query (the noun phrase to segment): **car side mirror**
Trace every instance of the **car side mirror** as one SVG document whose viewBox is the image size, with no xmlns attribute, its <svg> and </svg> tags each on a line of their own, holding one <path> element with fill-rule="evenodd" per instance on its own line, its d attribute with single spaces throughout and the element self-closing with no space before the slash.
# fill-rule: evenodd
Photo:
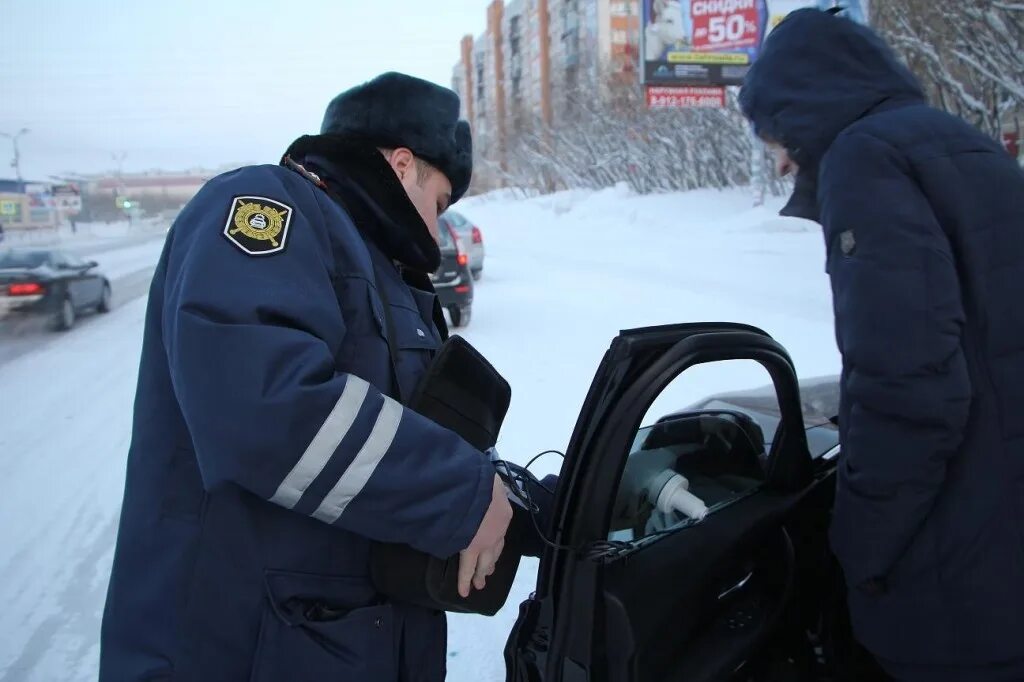
<svg viewBox="0 0 1024 682">
<path fill-rule="evenodd" d="M 98 267 L 100 265 L 95 261 L 88 261 L 84 263 L 83 269 L 87 271 Z"/>
</svg>

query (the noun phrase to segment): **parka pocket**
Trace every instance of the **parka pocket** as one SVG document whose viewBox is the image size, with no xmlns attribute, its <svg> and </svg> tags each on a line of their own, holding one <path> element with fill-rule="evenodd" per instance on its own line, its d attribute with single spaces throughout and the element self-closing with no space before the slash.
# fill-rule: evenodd
<svg viewBox="0 0 1024 682">
<path fill-rule="evenodd" d="M 250 682 L 317 682 L 323 680 L 397 682 L 398 671 L 396 658 L 394 613 L 391 605 L 375 603 L 375 594 L 367 578 L 325 576 L 268 570 L 266 577 L 266 599 Z"/>
<path fill-rule="evenodd" d="M 412 394 L 420 377 L 432 360 L 440 342 L 432 325 L 427 323 L 417 310 L 394 302 L 387 304 L 393 328 L 389 332 L 382 301 L 378 299 L 373 301 L 374 313 L 377 318 L 379 334 L 386 344 L 393 344 L 397 362 L 397 378 L 404 398 Z"/>
</svg>

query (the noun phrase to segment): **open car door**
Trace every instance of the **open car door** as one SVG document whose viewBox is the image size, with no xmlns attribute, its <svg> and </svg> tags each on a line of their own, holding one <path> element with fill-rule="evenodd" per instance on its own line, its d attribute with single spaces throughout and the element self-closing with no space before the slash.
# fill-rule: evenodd
<svg viewBox="0 0 1024 682">
<path fill-rule="evenodd" d="M 834 486 L 834 459 L 812 460 L 808 452 L 796 375 L 788 353 L 762 330 L 737 324 L 689 324 L 627 331 L 615 339 L 600 365 L 574 430 L 554 500 L 551 540 L 562 549 L 549 549 L 541 561 L 536 592 L 523 606 L 505 652 L 509 682 L 651 682 L 773 679 L 763 671 L 780 664 L 815 666 L 813 651 L 806 632 L 820 624 L 820 605 L 831 579 L 826 533 Z M 744 415 L 723 410 L 676 413 L 643 428 L 641 421 L 656 398 L 678 376 L 695 365 L 743 359 L 756 361 L 770 373 L 781 410 L 777 434 L 765 434 Z M 645 486 L 658 471 L 687 482 L 689 497 L 705 504 L 707 513 L 661 511 Z"/>
</svg>

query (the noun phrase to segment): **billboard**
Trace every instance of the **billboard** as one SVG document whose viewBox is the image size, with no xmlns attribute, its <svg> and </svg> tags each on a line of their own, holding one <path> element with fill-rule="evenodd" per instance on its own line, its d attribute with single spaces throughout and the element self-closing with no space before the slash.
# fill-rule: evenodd
<svg viewBox="0 0 1024 682">
<path fill-rule="evenodd" d="M 765 37 L 787 14 L 798 9 L 812 7 L 827 9 L 837 4 L 834 0 L 644 0 L 642 18 L 643 67 L 641 71 L 644 85 L 652 86 L 739 86 L 755 60 Z M 845 8 L 844 15 L 856 21 L 865 22 L 867 17 L 865 0 L 844 0 L 838 4 Z"/>
<path fill-rule="evenodd" d="M 57 215 L 52 195 L 50 191 L 50 186 L 42 183 L 25 183 L 24 192 L 28 199 L 28 223 L 38 226 L 51 226 L 56 224 Z"/>
<path fill-rule="evenodd" d="M 77 186 L 73 184 L 54 185 L 52 190 L 55 206 L 63 214 L 69 216 L 76 215 L 82 211 L 82 201 L 80 192 Z"/>
<path fill-rule="evenodd" d="M 643 38 L 644 66 L 642 71 L 645 84 L 668 86 L 712 86 L 739 85 L 756 57 L 768 24 L 767 0 L 645 0 L 643 8 Z"/>
</svg>

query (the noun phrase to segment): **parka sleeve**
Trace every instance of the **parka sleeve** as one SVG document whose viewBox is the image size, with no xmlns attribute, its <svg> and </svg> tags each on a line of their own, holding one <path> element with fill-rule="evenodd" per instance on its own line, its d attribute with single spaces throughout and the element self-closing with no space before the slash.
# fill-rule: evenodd
<svg viewBox="0 0 1024 682">
<path fill-rule="evenodd" d="M 255 168 L 210 183 L 175 227 L 162 318 L 164 340 L 174 390 L 193 442 L 205 487 L 211 491 L 233 484 L 266 501 L 372 539 L 407 544 L 442 558 L 467 548 L 490 502 L 494 471 L 485 456 L 456 435 L 393 400 L 358 375 L 336 371 L 336 353 L 346 333 L 346 322 L 336 295 L 325 218 L 311 192 L 266 168 Z M 240 198 L 291 209 L 286 230 L 275 238 L 281 250 L 252 256 L 227 236 Z"/>
</svg>

